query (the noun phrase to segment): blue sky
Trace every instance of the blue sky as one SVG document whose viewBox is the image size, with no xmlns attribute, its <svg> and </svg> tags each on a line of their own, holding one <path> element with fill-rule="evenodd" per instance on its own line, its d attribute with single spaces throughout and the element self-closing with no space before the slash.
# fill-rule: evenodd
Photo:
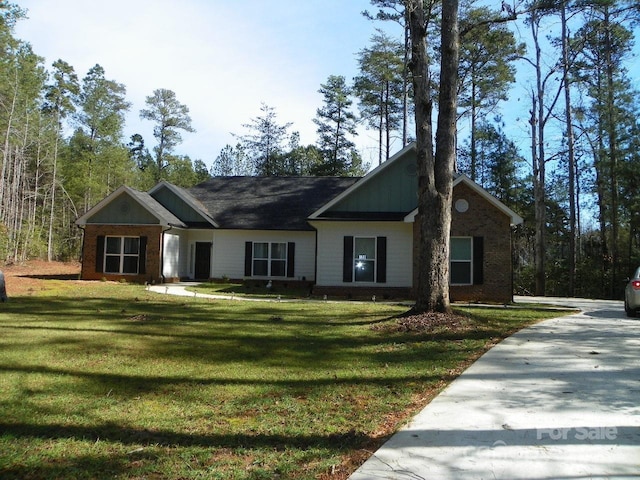
<svg viewBox="0 0 640 480">
<path fill-rule="evenodd" d="M 127 98 L 132 104 L 125 131 L 126 138 L 135 133 L 141 133 L 150 148 L 154 145 L 151 122 L 138 120 L 146 97 L 159 87 L 175 91 L 179 101 L 188 106 L 196 133 L 185 133 L 176 153 L 203 160 L 209 166 L 227 143 L 236 144 L 232 133 L 241 134 L 245 132 L 242 125 L 259 115 L 261 102 L 275 108 L 281 123 L 293 122 L 291 130 L 300 131 L 302 144 L 316 143 L 315 126 L 312 121 L 323 98 L 317 91 L 330 74 L 343 75 L 350 81 L 357 73 L 356 53 L 367 45 L 377 25 L 361 16 L 362 11 L 370 8 L 369 0 L 110 0 L 13 0 L 27 10 L 29 19 L 19 22 L 15 32 L 18 37 L 31 43 L 36 53 L 44 57 L 47 68 L 59 57 L 74 66 L 80 80 L 96 62 L 105 69 L 106 77 L 127 86 Z M 374 133 L 362 130 L 357 142 L 366 162 L 376 159 Z"/>
<path fill-rule="evenodd" d="M 158 88 L 172 89 L 180 101 L 188 106 L 196 133 L 185 133 L 176 153 L 203 160 L 209 167 L 225 145 L 237 143 L 232 134 L 244 134 L 242 125 L 259 115 L 262 102 L 276 109 L 280 123 L 293 122 L 291 131 L 300 131 L 302 144 L 316 143 L 316 132 L 312 120 L 322 103 L 318 88 L 331 74 L 344 75 L 349 82 L 357 73 L 356 52 L 367 46 L 375 28 L 383 26 L 393 35 L 401 37 L 401 29 L 395 24 L 368 21 L 360 13 L 371 8 L 369 0 L 81 0 L 12 0 L 28 10 L 29 19 L 20 21 L 15 31 L 18 37 L 31 43 L 35 52 L 44 57 L 48 68 L 58 57 L 73 65 L 80 79 L 97 62 L 105 68 L 107 78 L 126 84 L 128 100 L 132 103 L 125 131 L 126 140 L 134 133 L 141 133 L 150 149 L 155 144 L 151 122 L 138 120 L 145 98 Z M 506 122 L 506 132 L 526 157 L 529 151 L 528 96 L 533 71 L 521 61 L 516 85 L 501 110 Z M 377 166 L 376 133 L 361 128 L 356 142 L 364 160 Z M 637 56 L 628 67 L 637 88 L 640 69 Z M 513 26 L 520 41 L 528 41 L 529 30 L 520 23 Z M 468 130 L 468 121 L 459 123 L 459 138 L 463 140 Z M 401 148 L 397 140 L 391 152 Z M 636 56 L 640 49 L 636 39 Z"/>
</svg>

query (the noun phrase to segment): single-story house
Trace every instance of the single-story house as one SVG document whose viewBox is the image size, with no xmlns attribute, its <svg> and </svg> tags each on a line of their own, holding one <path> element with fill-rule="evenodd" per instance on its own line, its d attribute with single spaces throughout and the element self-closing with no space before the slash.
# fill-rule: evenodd
<svg viewBox="0 0 640 480">
<path fill-rule="evenodd" d="M 174 282 L 182 279 L 203 280 L 223 279 L 283 283 L 306 282 L 317 294 L 392 297 L 411 295 L 417 278 L 418 231 L 416 153 L 413 143 L 362 178 L 316 177 L 216 177 L 187 190 L 163 180 L 146 193 L 123 185 L 75 221 L 84 231 L 81 275 L 83 279 L 125 279 L 136 282 Z M 450 296 L 453 301 L 478 301 L 509 302 L 512 298 L 512 270 L 511 227 L 522 222 L 522 218 L 463 174 L 454 176 L 450 263 Z"/>
</svg>

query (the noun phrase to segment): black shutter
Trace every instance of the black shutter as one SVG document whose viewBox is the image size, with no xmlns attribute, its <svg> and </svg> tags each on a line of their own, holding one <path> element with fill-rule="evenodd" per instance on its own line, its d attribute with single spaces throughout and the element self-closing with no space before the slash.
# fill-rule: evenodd
<svg viewBox="0 0 640 480">
<path fill-rule="evenodd" d="M 252 274 L 252 263 L 253 243 L 251 242 L 245 242 L 245 264 L 244 273 L 245 277 L 250 277 Z"/>
<path fill-rule="evenodd" d="M 138 274 L 146 274 L 146 257 L 147 237 L 142 235 L 139 239 L 139 251 Z"/>
<path fill-rule="evenodd" d="M 376 268 L 376 283 L 386 283 L 387 251 L 387 237 L 377 237 Z"/>
<path fill-rule="evenodd" d="M 102 273 L 103 271 L 104 258 L 105 240 L 105 236 L 101 235 L 97 236 L 96 259 L 95 271 L 98 273 Z"/>
<path fill-rule="evenodd" d="M 483 237 L 473 237 L 473 284 L 483 284 L 483 268 L 484 260 L 483 262 L 484 252 Z"/>
<path fill-rule="evenodd" d="M 353 276 L 353 258 L 354 240 L 353 236 L 345 236 L 344 239 L 343 262 L 343 282 L 352 282 Z"/>
<path fill-rule="evenodd" d="M 287 249 L 287 272 L 286 274 L 288 278 L 293 278 L 295 275 L 295 242 L 288 242 Z"/>
</svg>

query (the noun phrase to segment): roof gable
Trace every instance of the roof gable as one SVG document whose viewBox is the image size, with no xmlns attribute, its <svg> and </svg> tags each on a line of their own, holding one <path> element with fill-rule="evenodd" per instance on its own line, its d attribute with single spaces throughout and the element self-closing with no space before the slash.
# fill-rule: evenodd
<svg viewBox="0 0 640 480">
<path fill-rule="evenodd" d="M 459 174 L 454 178 L 453 185 L 454 190 L 457 185 L 464 184 L 470 188 L 494 207 L 509 217 L 511 225 L 518 225 L 523 222 L 523 218 L 512 210 L 499 200 L 464 174 Z M 403 219 L 407 222 L 413 222 L 418 213 L 418 209 L 416 208 Z"/>
<path fill-rule="evenodd" d="M 311 214 L 310 219 L 323 218 L 379 217 L 383 219 L 401 219 L 415 208 L 417 204 L 418 180 L 416 170 L 416 153 L 415 144 L 410 144 L 372 171 L 333 200 Z"/>
<path fill-rule="evenodd" d="M 76 220 L 76 224 L 80 226 L 88 224 L 147 225 L 159 225 L 185 227 L 187 226 L 148 194 L 126 186 L 121 186 L 83 215 Z"/>
<path fill-rule="evenodd" d="M 189 226 L 218 227 L 216 223 L 211 217 L 205 206 L 198 200 L 191 195 L 188 191 L 170 183 L 165 181 L 161 181 L 149 191 L 150 195 L 167 209 Z"/>
<path fill-rule="evenodd" d="M 418 193 L 417 160 L 415 143 L 411 143 L 332 200 L 311 214 L 309 219 L 334 218 L 372 220 L 403 220 L 407 222 L 413 222 L 417 213 Z M 509 217 L 512 225 L 519 225 L 523 220 L 520 216 L 464 174 L 454 174 L 453 187 L 463 182 L 484 198 L 493 206 Z"/>
</svg>

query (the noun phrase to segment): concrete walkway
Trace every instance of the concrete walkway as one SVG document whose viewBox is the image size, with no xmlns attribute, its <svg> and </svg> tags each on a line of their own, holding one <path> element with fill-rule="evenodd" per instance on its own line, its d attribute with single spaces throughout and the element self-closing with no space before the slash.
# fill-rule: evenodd
<svg viewBox="0 0 640 480">
<path fill-rule="evenodd" d="M 253 297 L 238 295 L 206 294 L 187 290 L 188 287 L 192 287 L 200 284 L 202 282 L 181 282 L 179 283 L 170 283 L 158 285 L 152 285 L 148 286 L 148 290 L 159 293 L 196 298 L 204 298 L 226 300 L 237 300 L 261 302 L 265 302 L 288 301 L 286 300 L 278 300 L 277 298 Z"/>
<path fill-rule="evenodd" d="M 617 479 L 640 478 L 640 319 L 626 319 L 621 302 L 566 299 L 520 298 L 521 301 L 540 301 L 575 306 L 584 310 L 580 314 L 549 320 L 523 330 L 502 342 L 485 354 L 439 395 L 404 428 L 395 435 L 351 476 L 350 480 L 396 479 Z"/>
<path fill-rule="evenodd" d="M 174 295 L 195 298 L 204 298 L 222 300 L 244 301 L 255 302 L 309 302 L 319 302 L 338 303 L 348 301 L 340 299 L 325 300 L 317 298 L 309 299 L 291 298 L 276 296 L 269 297 L 265 296 L 257 296 L 253 297 L 246 295 L 222 294 L 209 294 L 186 289 L 201 284 L 201 282 L 180 282 L 178 283 L 170 283 L 158 285 L 149 285 L 147 289 L 156 293 Z M 409 307 L 414 302 L 387 301 L 377 301 L 380 303 L 405 304 Z M 348 300 L 349 303 L 370 303 L 372 300 Z"/>
</svg>

